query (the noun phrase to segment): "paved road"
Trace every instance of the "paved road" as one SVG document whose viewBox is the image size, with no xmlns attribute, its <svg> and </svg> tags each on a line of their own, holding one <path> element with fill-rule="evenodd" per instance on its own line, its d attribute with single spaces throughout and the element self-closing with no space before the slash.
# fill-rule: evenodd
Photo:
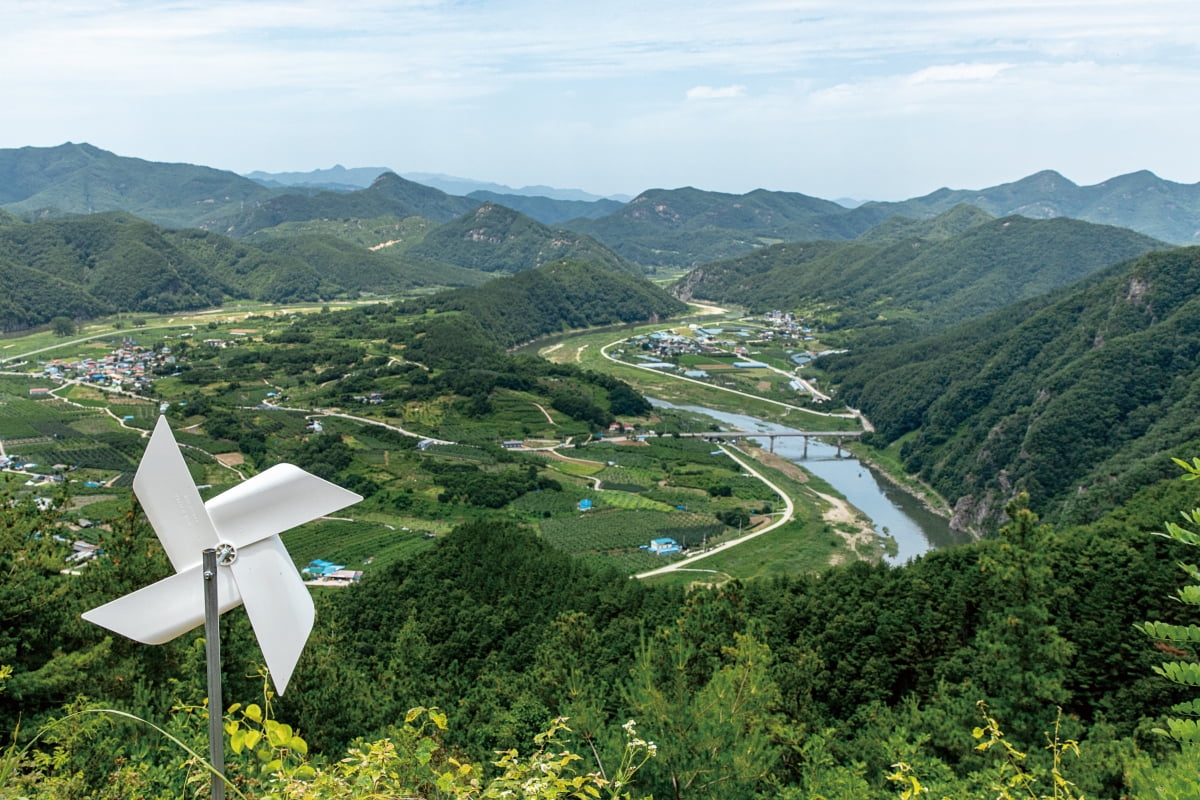
<svg viewBox="0 0 1200 800">
<path fill-rule="evenodd" d="M 691 568 L 697 561 L 762 535 L 779 527 L 794 519 L 795 507 L 791 498 L 746 461 L 735 455 L 730 448 L 722 445 L 720 449 L 750 474 L 761 481 L 783 499 L 785 507 L 780 518 L 772 522 L 767 526 L 711 548 L 702 553 L 690 554 L 685 558 L 656 569 L 634 575 L 637 578 L 644 578 L 683 569 Z"/>
</svg>

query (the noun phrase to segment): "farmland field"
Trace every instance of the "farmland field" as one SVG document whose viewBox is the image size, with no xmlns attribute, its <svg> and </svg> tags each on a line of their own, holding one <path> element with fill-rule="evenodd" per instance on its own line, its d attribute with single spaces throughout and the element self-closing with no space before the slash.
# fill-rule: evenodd
<svg viewBox="0 0 1200 800">
<path fill-rule="evenodd" d="M 724 526 L 714 522 L 711 516 L 680 511 L 664 512 L 642 509 L 601 509 L 580 513 L 572 517 L 543 520 L 539 526 L 543 538 L 552 545 L 567 552 L 628 571 L 636 571 L 662 565 L 682 556 L 678 554 L 659 556 L 642 549 L 654 539 L 668 537 L 682 544 L 697 546 L 707 538 L 712 539 L 725 530 Z"/>
</svg>

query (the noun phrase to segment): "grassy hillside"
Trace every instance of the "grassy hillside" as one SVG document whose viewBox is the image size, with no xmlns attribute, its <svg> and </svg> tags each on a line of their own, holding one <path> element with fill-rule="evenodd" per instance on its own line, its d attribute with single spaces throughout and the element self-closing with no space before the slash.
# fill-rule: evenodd
<svg viewBox="0 0 1200 800">
<path fill-rule="evenodd" d="M 1200 247 L 1151 253 L 1105 271 L 1075 288 L 1024 306 L 1016 306 L 934 338 L 828 358 L 827 368 L 840 378 L 841 398 L 863 409 L 876 425 L 878 445 L 900 442 L 904 463 L 956 502 L 959 525 L 995 526 L 1014 491 L 1029 491 L 1035 508 L 1055 519 L 1084 522 L 1126 501 L 1140 488 L 1174 473 L 1167 455 L 1191 457 L 1200 447 L 1200 325 Z"/>
</svg>

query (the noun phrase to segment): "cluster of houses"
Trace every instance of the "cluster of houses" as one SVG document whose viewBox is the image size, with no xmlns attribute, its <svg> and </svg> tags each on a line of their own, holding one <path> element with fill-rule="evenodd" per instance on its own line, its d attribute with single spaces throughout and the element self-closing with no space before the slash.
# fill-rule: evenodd
<svg viewBox="0 0 1200 800">
<path fill-rule="evenodd" d="M 167 346 L 160 349 L 144 348 L 131 339 L 125 337 L 119 347 L 106 356 L 74 360 L 56 359 L 46 362 L 42 370 L 43 376 L 53 381 L 79 380 L 94 384 L 135 391 L 144 391 L 152 386 L 154 373 L 176 363 L 176 358 Z M 50 390 L 43 390 L 40 394 L 48 394 Z M 36 396 L 32 389 L 31 396 Z"/>
<path fill-rule="evenodd" d="M 728 329 L 711 326 L 689 325 L 688 335 L 675 331 L 662 331 L 634 336 L 627 340 L 627 344 L 642 351 L 636 358 L 643 362 L 642 366 L 653 368 L 674 368 L 668 360 L 686 354 L 694 354 L 730 352 L 740 356 L 747 356 L 749 343 L 776 340 L 804 342 L 815 341 L 811 329 L 796 322 L 791 312 L 769 312 L 764 321 L 770 326 L 766 329 L 750 329 L 743 327 Z"/>
<path fill-rule="evenodd" d="M 765 313 L 762 320 L 773 329 L 761 332 L 760 337 L 766 339 L 778 338 L 805 341 L 815 341 L 811 327 L 803 325 L 792 312 L 785 312 L 776 310 Z"/>
<path fill-rule="evenodd" d="M 356 395 L 352 396 L 352 400 L 365 404 L 376 405 L 382 404 L 384 400 L 382 393 L 378 392 L 374 392 L 364 395 Z"/>
</svg>

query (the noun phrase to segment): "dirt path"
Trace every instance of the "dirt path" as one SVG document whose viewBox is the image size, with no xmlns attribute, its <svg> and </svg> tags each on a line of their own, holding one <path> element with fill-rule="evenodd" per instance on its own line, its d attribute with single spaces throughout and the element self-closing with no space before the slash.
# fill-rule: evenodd
<svg viewBox="0 0 1200 800">
<path fill-rule="evenodd" d="M 557 423 L 553 420 L 551 416 L 545 408 L 541 404 L 534 402 L 533 404 L 541 411 L 550 425 L 557 427 Z"/>
</svg>

